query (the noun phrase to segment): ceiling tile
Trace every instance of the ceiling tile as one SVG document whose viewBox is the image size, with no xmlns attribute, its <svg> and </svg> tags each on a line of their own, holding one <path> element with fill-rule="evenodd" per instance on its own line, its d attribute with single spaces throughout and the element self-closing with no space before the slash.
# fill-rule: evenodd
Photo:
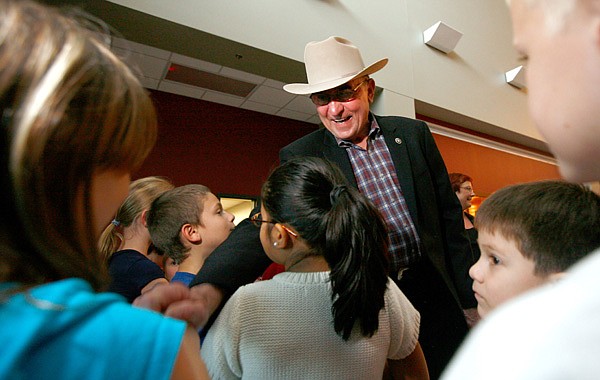
<svg viewBox="0 0 600 380">
<path fill-rule="evenodd" d="M 112 42 L 112 48 L 119 57 L 131 64 L 131 67 L 138 71 L 142 84 L 146 88 L 209 101 L 249 110 L 317 124 L 319 120 L 316 114 L 316 109 L 308 97 L 291 94 L 281 89 L 286 83 L 261 76 L 222 66 L 212 63 L 115 37 Z M 172 63 L 194 69 L 236 80 L 250 84 L 259 85 L 246 97 L 234 96 L 200 87 L 164 79 L 169 72 L 168 70 Z"/>
<path fill-rule="evenodd" d="M 144 87 L 148 89 L 156 90 L 158 89 L 159 81 L 159 80 L 152 78 L 142 77 L 141 76 L 140 81 Z"/>
<path fill-rule="evenodd" d="M 208 72 L 214 73 L 218 73 L 222 68 L 222 66 L 194 58 L 189 57 L 174 53 L 171 58 L 171 62 L 196 69 Z"/>
<path fill-rule="evenodd" d="M 316 107 L 309 97 L 304 95 L 294 96 L 294 99 L 287 104 L 285 108 L 292 110 L 309 114 L 316 114 Z"/>
<path fill-rule="evenodd" d="M 138 68 L 141 70 L 142 75 L 149 78 L 162 79 L 163 76 L 167 69 L 168 61 L 164 59 L 150 56 L 117 48 L 112 48 L 116 55 L 117 55 L 127 63 L 132 66 L 133 69 Z"/>
<path fill-rule="evenodd" d="M 267 78 L 263 83 L 263 85 L 275 88 L 281 90 L 285 84 L 284 82 L 278 81 L 271 79 Z"/>
<path fill-rule="evenodd" d="M 238 107 L 244 102 L 244 98 L 228 95 L 222 93 L 210 91 L 206 91 L 206 92 L 202 98 L 204 100 L 222 104 L 231 106 Z"/>
<path fill-rule="evenodd" d="M 247 100 L 241 105 L 241 109 L 242 108 L 258 112 L 270 114 L 274 115 L 278 111 L 281 109 L 278 107 L 273 106 L 261 103 L 254 102 Z"/>
<path fill-rule="evenodd" d="M 212 73 L 173 63 L 172 62 L 164 79 L 188 85 L 228 94 L 244 98 L 250 94 L 255 89 L 256 85 L 252 83 L 235 79 L 224 75 Z"/>
<path fill-rule="evenodd" d="M 264 82 L 266 78 L 261 76 L 226 67 L 222 67 L 220 74 L 239 80 L 256 84 L 260 84 Z"/>
<path fill-rule="evenodd" d="M 276 113 L 276 115 L 301 121 L 305 121 L 311 117 L 311 115 L 309 114 L 304 113 L 291 110 L 287 109 L 282 109 Z"/>
<path fill-rule="evenodd" d="M 270 87 L 264 86 L 260 86 L 248 97 L 248 101 L 249 100 L 261 103 L 268 104 L 278 107 L 283 107 L 293 99 L 295 95 L 288 93 L 281 89 L 277 89 Z"/>
<path fill-rule="evenodd" d="M 164 80 L 159 83 L 158 90 L 162 91 L 176 94 L 193 98 L 201 99 L 206 91 L 200 88 L 191 86 L 187 86 L 176 82 L 166 81 L 168 80 Z"/>
<path fill-rule="evenodd" d="M 156 58 L 169 59 L 171 52 L 161 49 L 142 44 L 127 40 L 117 37 L 113 37 L 112 42 L 112 47 L 120 48 L 130 52 L 135 52 Z"/>
</svg>

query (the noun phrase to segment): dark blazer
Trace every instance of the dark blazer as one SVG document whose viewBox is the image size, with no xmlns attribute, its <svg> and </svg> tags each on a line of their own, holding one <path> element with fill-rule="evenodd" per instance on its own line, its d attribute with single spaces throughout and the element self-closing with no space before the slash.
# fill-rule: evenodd
<svg viewBox="0 0 600 380">
<path fill-rule="evenodd" d="M 456 298 L 456 294 L 450 262 L 451 256 L 460 253 L 462 257 L 468 250 L 468 241 L 465 234 L 461 206 L 451 187 L 445 165 L 433 138 L 425 122 L 401 117 L 383 117 L 375 116 L 384 136 L 392 157 L 400 184 L 412 218 L 420 237 L 425 254 L 437 269 Z M 191 284 L 209 283 L 219 286 L 229 295 L 241 286 L 254 281 L 271 262 L 260 246 L 259 230 L 246 220 L 239 224 L 226 241 L 217 248 L 207 259 L 199 273 Z M 310 156 L 323 157 L 337 164 L 353 186 L 357 186 L 349 159 L 344 148 L 338 146 L 333 135 L 324 127 L 299 139 L 280 150 L 280 161 L 284 162 L 292 158 Z"/>
<path fill-rule="evenodd" d="M 399 117 L 375 117 L 382 131 L 393 160 L 401 188 L 422 243 L 424 258 L 409 269 L 397 284 L 421 315 L 419 340 L 427 361 L 431 380 L 437 379 L 459 346 L 468 330 L 453 281 L 451 257 L 463 257 L 469 249 L 463 222 L 461 205 L 451 187 L 445 165 L 427 125 L 421 121 Z M 209 256 L 191 286 L 204 282 L 220 286 L 226 293 L 226 298 L 239 287 L 255 280 L 266 269 L 270 262 L 260 245 L 259 230 L 246 219 L 239 224 L 226 241 Z M 295 141 L 280 151 L 280 161 L 284 162 L 295 157 L 313 156 L 326 158 L 339 166 L 352 185 L 357 186 L 349 158 L 344 148 L 338 147 L 332 134 L 323 128 Z M 214 313 L 203 333 L 207 330 L 218 313 Z"/>
<path fill-rule="evenodd" d="M 446 167 L 428 127 L 424 122 L 397 116 L 385 117 L 375 116 L 378 124 L 381 129 L 396 169 L 397 176 L 411 216 L 421 240 L 424 253 L 439 272 L 455 296 L 457 295 L 453 279 L 451 260 L 452 256 L 464 256 L 469 249 L 468 242 L 464 229 L 461 205 L 451 187 Z M 281 150 L 279 159 L 283 162 L 295 157 L 315 156 L 325 158 L 337 164 L 353 186 L 357 185 L 349 158 L 345 149 L 339 147 L 333 135 L 327 129 L 323 128 L 293 142 Z"/>
</svg>

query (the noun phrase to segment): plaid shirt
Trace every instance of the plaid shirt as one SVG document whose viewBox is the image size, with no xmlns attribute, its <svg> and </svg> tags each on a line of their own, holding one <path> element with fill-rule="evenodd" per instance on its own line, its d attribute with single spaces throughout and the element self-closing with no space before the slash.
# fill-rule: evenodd
<svg viewBox="0 0 600 380">
<path fill-rule="evenodd" d="M 390 243 L 389 247 L 391 270 L 396 271 L 413 263 L 420 257 L 420 240 L 410 214 L 400 186 L 392 159 L 380 129 L 375 119 L 373 118 L 367 142 L 367 150 L 345 140 L 336 139 L 339 146 L 345 148 L 350 159 L 359 190 L 374 203 L 381 213 L 387 226 Z"/>
</svg>

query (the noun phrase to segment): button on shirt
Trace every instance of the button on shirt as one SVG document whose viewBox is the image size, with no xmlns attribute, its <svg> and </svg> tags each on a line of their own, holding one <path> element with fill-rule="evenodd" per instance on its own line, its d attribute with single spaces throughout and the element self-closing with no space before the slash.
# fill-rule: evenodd
<svg viewBox="0 0 600 380">
<path fill-rule="evenodd" d="M 391 269 L 395 271 L 404 268 L 417 261 L 420 256 L 420 241 L 414 224 L 411 217 L 397 177 L 396 171 L 389 151 L 377 122 L 373 118 L 367 142 L 367 150 L 347 141 L 336 139 L 339 146 L 345 148 L 350 160 L 359 190 L 374 203 L 381 213 L 387 226 L 390 243 L 389 249 Z"/>
</svg>

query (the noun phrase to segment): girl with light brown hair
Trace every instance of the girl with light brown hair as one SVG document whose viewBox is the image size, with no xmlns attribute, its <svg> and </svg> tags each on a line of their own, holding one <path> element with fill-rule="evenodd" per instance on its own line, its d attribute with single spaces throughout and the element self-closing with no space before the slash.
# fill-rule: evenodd
<svg viewBox="0 0 600 380">
<path fill-rule="evenodd" d="M 0 341 L 3 345 L 0 361 L 0 378 L 145 379 L 206 378 L 205 368 L 198 356 L 199 342 L 197 332 L 182 322 L 131 306 L 118 295 L 97 292 L 105 289 L 109 278 L 104 259 L 97 250 L 98 238 L 127 194 L 131 173 L 139 167 L 152 148 L 156 138 L 156 121 L 153 106 L 145 91 L 130 69 L 111 52 L 108 45 L 109 36 L 87 28 L 102 22 L 82 17 L 81 12 L 75 17 L 27 0 L 0 0 L 0 210 Z"/>
</svg>

